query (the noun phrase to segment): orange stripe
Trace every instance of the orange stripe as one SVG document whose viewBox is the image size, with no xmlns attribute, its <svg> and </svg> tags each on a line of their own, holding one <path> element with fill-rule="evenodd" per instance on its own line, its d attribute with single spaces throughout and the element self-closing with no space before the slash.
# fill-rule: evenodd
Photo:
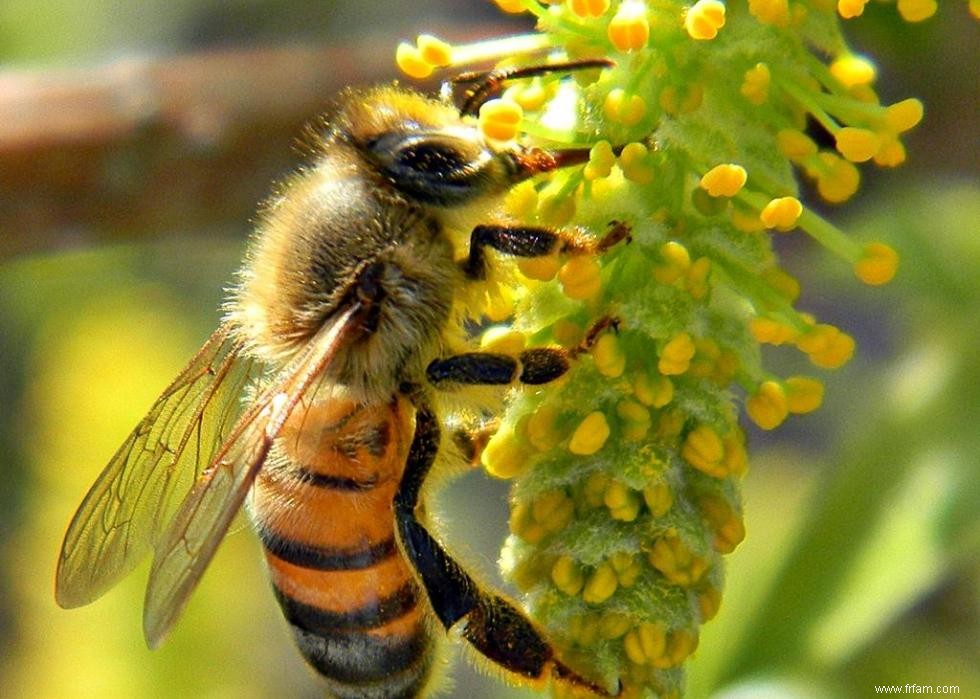
<svg viewBox="0 0 980 699">
<path fill-rule="evenodd" d="M 397 555 L 369 568 L 353 571 L 317 571 L 293 565 L 267 553 L 266 557 L 270 570 L 273 583 L 284 593 L 300 602 L 329 611 L 341 613 L 361 608 L 395 592 L 412 578 L 402 555 Z"/>
<path fill-rule="evenodd" d="M 265 528 L 284 538 L 324 547 L 349 548 L 374 544 L 387 540 L 392 536 L 394 523 L 392 502 L 397 485 L 392 483 L 363 492 L 335 490 L 313 486 L 287 476 L 273 474 L 261 474 L 253 488 L 251 506 L 252 512 Z"/>
</svg>

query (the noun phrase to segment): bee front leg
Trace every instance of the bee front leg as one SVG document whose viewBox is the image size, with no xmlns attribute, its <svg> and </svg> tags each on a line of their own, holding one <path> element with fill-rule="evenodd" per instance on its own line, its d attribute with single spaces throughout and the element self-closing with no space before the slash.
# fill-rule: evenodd
<svg viewBox="0 0 980 699">
<path fill-rule="evenodd" d="M 464 273 L 471 279 L 478 280 L 485 279 L 487 274 L 486 247 L 508 255 L 525 258 L 542 257 L 557 252 L 571 254 L 601 254 L 621 241 L 631 241 L 630 227 L 622 221 L 612 221 L 607 235 L 598 241 L 572 231 L 558 231 L 540 227 L 497 225 L 478 225 L 471 231 L 469 254 L 462 264 Z"/>
<path fill-rule="evenodd" d="M 578 674 L 558 659 L 554 649 L 535 626 L 513 603 L 498 595 L 484 592 L 475 581 L 441 546 L 418 519 L 416 511 L 422 486 L 437 453 L 440 435 L 438 421 L 427 405 L 416 399 L 417 407 L 415 431 L 403 477 L 394 500 L 396 525 L 401 546 L 422 583 L 433 611 L 446 631 L 458 627 L 463 638 L 488 659 L 530 684 L 543 684 L 551 677 L 601 696 L 613 696 L 602 687 Z"/>
</svg>

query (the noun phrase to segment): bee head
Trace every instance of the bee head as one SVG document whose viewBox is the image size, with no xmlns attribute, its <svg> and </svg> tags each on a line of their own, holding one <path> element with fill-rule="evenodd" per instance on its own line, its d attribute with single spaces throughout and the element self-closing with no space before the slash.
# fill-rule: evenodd
<svg viewBox="0 0 980 699">
<path fill-rule="evenodd" d="M 474 120 L 461 118 L 459 110 L 450 103 L 429 98 L 403 88 L 389 86 L 366 92 L 351 92 L 332 121 L 334 129 L 332 137 L 351 144 L 369 167 L 407 198 L 425 205 L 446 207 L 466 204 L 484 195 L 500 193 L 529 174 L 523 174 L 516 151 L 494 149 L 485 141 Z"/>
</svg>

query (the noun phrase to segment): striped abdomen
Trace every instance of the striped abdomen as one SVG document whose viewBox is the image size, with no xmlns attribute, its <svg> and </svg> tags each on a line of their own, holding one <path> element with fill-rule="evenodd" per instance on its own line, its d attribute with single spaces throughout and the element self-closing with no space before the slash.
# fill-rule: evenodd
<svg viewBox="0 0 980 699">
<path fill-rule="evenodd" d="M 270 459 L 255 482 L 250 512 L 263 542 L 275 592 L 299 646 L 309 663 L 326 678 L 331 692 L 337 696 L 363 699 L 416 696 L 427 682 L 432 663 L 432 641 L 426 627 L 420 590 L 394 540 L 392 502 L 403 470 L 411 433 L 411 408 L 394 398 L 390 404 L 359 406 L 344 398 L 309 405 L 299 405 L 285 426 Z"/>
</svg>

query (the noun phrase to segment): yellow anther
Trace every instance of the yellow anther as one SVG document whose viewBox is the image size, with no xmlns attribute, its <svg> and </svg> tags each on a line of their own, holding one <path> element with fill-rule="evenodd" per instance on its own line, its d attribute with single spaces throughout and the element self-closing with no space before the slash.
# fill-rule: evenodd
<svg viewBox="0 0 980 699">
<path fill-rule="evenodd" d="M 584 418 L 575 430 L 570 440 L 568 448 L 571 453 L 579 455 L 590 455 L 595 453 L 603 447 L 609 437 L 610 431 L 609 425 L 605 416 L 601 411 L 594 411 Z"/>
<path fill-rule="evenodd" d="M 657 423 L 656 432 L 657 436 L 663 440 L 668 440 L 676 437 L 680 434 L 684 427 L 686 419 L 685 413 L 681 410 L 666 410 L 662 412 Z"/>
<path fill-rule="evenodd" d="M 614 88 L 607 95 L 603 103 L 603 114 L 611 121 L 628 126 L 633 126 L 641 121 L 646 112 L 647 106 L 646 101 L 639 95 L 629 95 L 621 88 Z"/>
<path fill-rule="evenodd" d="M 915 127 L 923 118 L 924 110 L 922 102 L 914 98 L 910 98 L 888 106 L 885 112 L 885 123 L 887 128 L 894 133 L 902 133 Z"/>
<path fill-rule="evenodd" d="M 667 647 L 667 630 L 664 624 L 657 622 L 644 622 L 637 627 L 637 633 L 641 649 L 648 662 L 654 660 L 663 656 Z"/>
<path fill-rule="evenodd" d="M 647 147 L 638 141 L 632 143 L 628 143 L 623 147 L 623 151 L 619 155 L 619 166 L 623 168 L 629 168 L 644 160 L 647 156 Z"/>
<path fill-rule="evenodd" d="M 747 181 L 747 172 L 742 166 L 735 164 L 721 164 L 713 168 L 703 175 L 700 181 L 700 187 L 713 197 L 733 197 L 740 191 Z"/>
<path fill-rule="evenodd" d="M 603 505 L 603 501 L 606 488 L 611 480 L 609 476 L 602 472 L 593 472 L 586 481 L 584 492 L 585 499 L 588 505 L 592 507 L 598 507 Z"/>
<path fill-rule="evenodd" d="M 549 533 L 554 533 L 560 531 L 570 522 L 574 512 L 574 503 L 562 490 L 554 490 L 539 495 L 533 502 L 531 506 L 531 512 L 533 519 Z"/>
<path fill-rule="evenodd" d="M 840 56 L 831 63 L 829 69 L 832 75 L 845 87 L 849 89 L 858 86 L 872 84 L 876 77 L 876 70 L 874 64 L 866 58 L 852 54 L 845 54 Z"/>
<path fill-rule="evenodd" d="M 624 438 L 632 440 L 639 440 L 645 437 L 651 425 L 652 420 L 649 410 L 641 404 L 631 399 L 623 399 L 617 406 L 617 413 L 623 421 L 621 427 Z"/>
<path fill-rule="evenodd" d="M 625 369 L 626 359 L 617 336 L 613 334 L 606 333 L 599 338 L 593 347 L 592 354 L 596 368 L 600 374 L 612 378 L 620 377 Z"/>
<path fill-rule="evenodd" d="M 643 492 L 643 497 L 646 504 L 652 515 L 656 517 L 662 517 L 669 511 L 673 503 L 673 494 L 667 483 L 663 482 L 658 482 L 645 488 Z"/>
<path fill-rule="evenodd" d="M 694 554 L 678 536 L 669 534 L 656 541 L 648 555 L 648 559 L 652 566 L 662 573 L 671 583 L 687 587 L 696 584 L 708 569 L 708 561 Z"/>
<path fill-rule="evenodd" d="M 518 132 L 518 128 L 523 118 L 523 111 L 517 103 L 503 98 L 489 100 L 480 107 L 478 121 L 480 130 L 487 138 L 499 141 L 509 141 L 515 138 Z"/>
<path fill-rule="evenodd" d="M 980 0 L 969 0 L 969 5 L 968 5 L 970 13 L 975 19 L 980 19 Z"/>
<path fill-rule="evenodd" d="M 796 197 L 782 197 L 771 200 L 760 213 L 760 219 L 767 228 L 773 228 L 784 233 L 794 229 L 803 210 L 801 202 Z"/>
<path fill-rule="evenodd" d="M 691 261 L 689 253 L 686 247 L 676 241 L 669 241 L 661 246 L 659 251 L 663 261 L 653 267 L 653 276 L 660 284 L 672 284 L 684 276 L 690 267 Z"/>
<path fill-rule="evenodd" d="M 890 281 L 896 273 L 899 260 L 897 252 L 888 245 L 878 242 L 873 242 L 864 246 L 862 257 L 854 264 L 854 272 L 859 279 L 868 285 L 881 285 Z"/>
<path fill-rule="evenodd" d="M 700 425 L 689 433 L 682 447 L 681 454 L 692 466 L 710 475 L 716 474 L 724 456 L 724 446 L 721 439 L 715 430 L 706 425 Z"/>
<path fill-rule="evenodd" d="M 599 635 L 603 638 L 607 640 L 618 638 L 624 635 L 630 628 L 632 621 L 628 615 L 620 613 L 609 612 L 602 615 L 599 624 Z"/>
<path fill-rule="evenodd" d="M 881 140 L 881 145 L 874 157 L 874 162 L 878 165 L 884 167 L 896 167 L 906 161 L 906 151 L 904 146 L 898 139 L 890 134 L 883 134 Z"/>
<path fill-rule="evenodd" d="M 513 534 L 530 543 L 537 543 L 541 541 L 546 537 L 548 533 L 546 529 L 534 520 L 530 507 L 522 503 L 513 506 L 509 519 L 509 529 Z"/>
<path fill-rule="evenodd" d="M 919 22 L 930 18 L 936 13 L 938 6 L 936 0 L 898 0 L 897 5 L 899 12 L 904 19 L 909 22 Z"/>
<path fill-rule="evenodd" d="M 838 0 L 837 5 L 838 14 L 845 19 L 853 18 L 861 15 L 868 0 Z"/>
<path fill-rule="evenodd" d="M 618 582 L 616 574 L 608 563 L 604 562 L 598 566 L 589 578 L 582 592 L 582 598 L 586 603 L 595 604 L 599 604 L 610 598 L 615 592 L 618 586 Z"/>
<path fill-rule="evenodd" d="M 608 141 L 602 140 L 592 147 L 588 161 L 583 170 L 583 175 L 585 179 L 591 181 L 603 178 L 609 176 L 613 166 L 616 162 L 616 158 L 611 145 Z"/>
<path fill-rule="evenodd" d="M 648 150 L 644 144 L 637 142 L 626 144 L 618 159 L 619 166 L 626 178 L 640 184 L 646 184 L 653 180 L 653 171 L 647 162 Z"/>
<path fill-rule="evenodd" d="M 827 201 L 833 203 L 842 203 L 851 197 L 858 189 L 860 182 L 860 174 L 857 168 L 851 163 L 833 153 L 824 151 L 818 155 L 821 166 L 818 176 L 817 186 L 819 194 Z"/>
<path fill-rule="evenodd" d="M 584 585 L 584 574 L 573 558 L 567 555 L 562 555 L 557 559 L 552 567 L 550 574 L 551 579 L 557 588 L 566 595 L 573 596 L 578 594 Z"/>
<path fill-rule="evenodd" d="M 706 297 L 709 289 L 708 282 L 711 267 L 711 263 L 709 257 L 703 256 L 693 262 L 687 273 L 686 285 L 689 294 L 694 298 L 699 300 Z"/>
<path fill-rule="evenodd" d="M 744 437 L 739 430 L 735 429 L 722 440 L 724 449 L 724 455 L 722 465 L 722 469 L 725 474 L 735 476 L 742 476 L 747 472 L 748 466 L 748 458 L 744 443 Z"/>
<path fill-rule="evenodd" d="M 627 657 L 634 665 L 644 665 L 649 662 L 643 650 L 640 642 L 638 630 L 632 630 L 627 633 L 624 638 L 624 650 Z"/>
<path fill-rule="evenodd" d="M 538 208 L 538 214 L 544 224 L 557 227 L 565 225 L 574 217 L 576 209 L 575 200 L 572 196 L 563 195 L 558 187 L 549 186 L 539 195 Z"/>
<path fill-rule="evenodd" d="M 565 0 L 570 11 L 578 17 L 587 19 L 601 17 L 609 8 L 610 4 L 610 0 Z"/>
<path fill-rule="evenodd" d="M 670 403 L 674 395 L 674 385 L 667 376 L 658 376 L 652 377 L 642 373 L 635 378 L 633 385 L 633 392 L 638 401 L 647 407 L 661 408 Z"/>
<path fill-rule="evenodd" d="M 528 217 L 537 208 L 538 202 L 538 194 L 532 181 L 525 181 L 510 189 L 506 196 L 504 205 L 506 212 L 515 218 L 519 219 Z"/>
<path fill-rule="evenodd" d="M 650 31 L 646 4 L 641 0 L 624 0 L 608 25 L 607 32 L 608 37 L 613 46 L 619 51 L 625 53 L 641 49 L 645 47 L 649 38 Z"/>
<path fill-rule="evenodd" d="M 794 376 L 786 379 L 784 385 L 787 403 L 790 412 L 796 414 L 803 414 L 811 412 L 819 408 L 822 403 L 824 392 L 824 386 L 822 382 L 814 378 L 803 376 Z"/>
<path fill-rule="evenodd" d="M 555 447 L 563 437 L 557 426 L 558 410 L 551 406 L 544 405 L 532 412 L 526 424 L 526 436 L 531 445 L 541 451 L 547 451 Z"/>
<path fill-rule="evenodd" d="M 790 21 L 790 16 L 788 0 L 749 0 L 749 11 L 756 19 L 762 23 L 782 27 L 787 26 Z"/>
<path fill-rule="evenodd" d="M 694 652 L 698 645 L 699 639 L 696 631 L 688 629 L 680 628 L 671 631 L 668 642 L 668 655 L 671 666 L 676 666 L 680 664 Z"/>
<path fill-rule="evenodd" d="M 423 60 L 435 67 L 445 67 L 450 65 L 452 61 L 452 48 L 450 44 L 432 35 L 424 34 L 418 37 L 417 44 L 420 54 Z"/>
<path fill-rule="evenodd" d="M 523 86 L 517 87 L 512 93 L 508 93 L 512 98 L 516 102 L 526 111 L 536 111 L 542 108 L 553 95 L 554 91 L 550 86 L 546 86 L 539 78 L 535 78 L 529 83 Z"/>
<path fill-rule="evenodd" d="M 684 331 L 672 337 L 665 345 L 661 351 L 658 363 L 658 369 L 662 375 L 679 375 L 685 373 L 689 367 L 696 350 L 695 345 L 690 335 Z"/>
<path fill-rule="evenodd" d="M 818 151 L 817 145 L 811 138 L 799 130 L 793 129 L 782 129 L 777 134 L 777 146 L 782 154 L 794 162 L 798 162 L 814 156 Z"/>
<path fill-rule="evenodd" d="M 715 38 L 720 30 L 725 24 L 725 4 L 719 0 L 699 0 L 688 9 L 684 22 L 685 29 L 690 37 L 697 40 L 710 40 Z"/>
<path fill-rule="evenodd" d="M 493 476 L 503 479 L 513 478 L 524 470 L 526 463 L 527 448 L 520 444 L 513 431 L 503 429 L 497 431 L 490 439 L 481 454 L 481 462 L 488 473 Z"/>
<path fill-rule="evenodd" d="M 637 493 L 618 481 L 612 481 L 607 487 L 603 495 L 603 503 L 610 511 L 611 518 L 621 521 L 634 521 L 638 515 L 640 507 L 640 500 Z"/>
<path fill-rule="evenodd" d="M 750 331 L 757 342 L 778 346 L 794 340 L 799 334 L 796 329 L 778 320 L 769 317 L 759 316 L 751 319 L 749 325 Z"/>
<path fill-rule="evenodd" d="M 740 88 L 740 92 L 750 103 L 758 106 L 764 104 L 768 99 L 771 80 L 771 75 L 769 67 L 764 63 L 760 63 L 745 72 L 742 84 Z"/>
<path fill-rule="evenodd" d="M 785 419 L 789 412 L 787 399 L 782 385 L 775 381 L 768 380 L 761 383 L 756 393 L 748 398 L 746 402 L 746 413 L 761 429 L 770 430 L 780 425 Z"/>
<path fill-rule="evenodd" d="M 406 42 L 401 42 L 396 49 L 396 63 L 401 71 L 412 78 L 419 79 L 423 79 L 431 75 L 434 69 L 433 65 L 425 60 L 417 47 Z"/>
<path fill-rule="evenodd" d="M 848 160 L 852 162 L 865 162 L 871 159 L 877 152 L 881 144 L 878 134 L 867 129 L 852 127 L 843 127 L 835 134 L 837 150 Z"/>
<path fill-rule="evenodd" d="M 514 14 L 523 13 L 526 9 L 520 0 L 494 0 L 494 2 L 503 12 Z"/>
<path fill-rule="evenodd" d="M 702 624 L 714 618 L 719 610 L 722 598 L 721 591 L 717 588 L 710 584 L 706 584 L 704 588 L 697 593 L 697 600 Z"/>
<path fill-rule="evenodd" d="M 592 297 L 599 291 L 601 284 L 601 268 L 598 262 L 593 256 L 587 255 L 570 258 L 561 268 L 558 273 L 558 277 L 565 295 L 572 299 L 581 300 Z"/>
<path fill-rule="evenodd" d="M 691 376 L 699 378 L 708 378 L 714 373 L 718 359 L 721 355 L 721 348 L 712 338 L 699 338 L 695 341 L 696 351 L 695 355 L 690 364 L 689 372 Z"/>
<path fill-rule="evenodd" d="M 548 281 L 554 278 L 561 266 L 561 260 L 558 253 L 547 255 L 520 259 L 517 264 L 518 268 L 523 275 L 530 279 L 541 281 Z"/>
<path fill-rule="evenodd" d="M 838 368 L 844 364 L 852 357 L 855 345 L 853 338 L 833 326 L 825 324 L 818 324 L 799 337 L 796 344 L 803 351 L 807 353 L 812 363 L 820 367 L 830 369 Z"/>
<path fill-rule="evenodd" d="M 488 352 L 499 353 L 516 356 L 526 348 L 526 337 L 522 332 L 514 330 L 506 326 L 494 326 L 486 330 L 482 335 L 480 341 L 481 349 Z"/>
</svg>

